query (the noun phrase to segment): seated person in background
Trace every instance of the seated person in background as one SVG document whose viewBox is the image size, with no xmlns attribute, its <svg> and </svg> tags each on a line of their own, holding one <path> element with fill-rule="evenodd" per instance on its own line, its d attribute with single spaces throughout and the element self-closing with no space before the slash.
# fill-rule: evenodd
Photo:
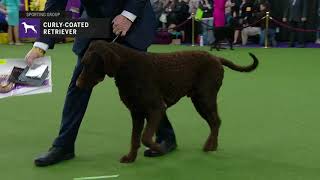
<svg viewBox="0 0 320 180">
<path fill-rule="evenodd" d="M 243 22 L 243 27 L 246 27 L 241 31 L 242 45 L 246 45 L 247 43 L 249 35 L 250 36 L 255 36 L 260 34 L 261 32 L 259 25 L 257 27 L 256 25 L 252 26 L 250 25 L 252 24 L 257 20 L 258 20 L 254 15 L 254 11 L 255 11 L 253 2 L 250 0 L 245 0 L 245 3 L 242 5 L 240 10 L 241 18 Z"/>
<path fill-rule="evenodd" d="M 150 1 L 151 3 L 156 17 L 157 23 L 157 28 L 161 28 L 161 24 L 162 26 L 160 19 L 161 16 L 164 11 L 164 5 L 163 3 L 165 2 L 158 0 L 152 0 Z"/>
<path fill-rule="evenodd" d="M 174 11 L 177 1 L 178 0 L 170 0 L 166 1 L 164 5 L 165 13 L 167 17 L 167 22 L 166 27 L 168 27 L 172 24 L 176 24 L 177 19 L 176 14 L 176 12 Z"/>
<path fill-rule="evenodd" d="M 176 25 L 183 23 L 183 22 L 189 18 L 191 14 L 189 12 L 189 6 L 186 1 L 187 0 L 178 0 L 175 7 L 173 11 L 176 13 Z"/>
<path fill-rule="evenodd" d="M 269 42 L 267 43 L 271 42 L 271 44 L 274 48 L 277 44 L 275 39 L 276 33 L 276 29 L 275 24 L 271 21 L 269 21 L 268 36 Z M 267 1 L 260 3 L 260 12 L 257 13 L 257 19 L 260 19 L 266 16 L 266 12 L 271 12 L 270 6 L 271 6 L 269 2 Z M 261 25 L 261 30 L 259 44 L 262 46 L 266 45 L 265 44 L 266 30 L 266 21 L 265 19 L 260 23 Z"/>
</svg>

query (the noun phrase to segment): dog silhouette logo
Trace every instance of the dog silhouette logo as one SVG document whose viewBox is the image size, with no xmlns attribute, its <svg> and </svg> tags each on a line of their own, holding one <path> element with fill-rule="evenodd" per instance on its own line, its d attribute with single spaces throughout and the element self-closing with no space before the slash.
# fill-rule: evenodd
<svg viewBox="0 0 320 180">
<path fill-rule="evenodd" d="M 25 22 L 20 23 L 23 25 L 25 32 L 26 33 L 28 33 L 29 28 L 30 29 L 35 33 L 37 34 L 38 33 L 35 28 L 35 25 L 30 25 Z"/>
<path fill-rule="evenodd" d="M 36 18 L 22 18 L 20 19 L 19 28 L 19 33 L 21 38 L 39 38 L 41 30 L 40 31 L 41 24 L 40 19 Z"/>
</svg>

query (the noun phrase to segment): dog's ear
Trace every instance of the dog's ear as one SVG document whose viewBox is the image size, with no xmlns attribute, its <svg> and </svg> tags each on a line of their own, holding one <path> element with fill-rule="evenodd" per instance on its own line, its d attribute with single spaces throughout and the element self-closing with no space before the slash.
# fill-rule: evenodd
<svg viewBox="0 0 320 180">
<path fill-rule="evenodd" d="M 120 64 L 120 57 L 115 51 L 112 47 L 112 44 L 102 40 L 96 40 L 91 42 L 81 62 L 82 64 L 87 65 L 93 65 L 97 66 L 98 63 L 100 66 L 96 68 L 103 68 L 104 74 L 106 74 L 110 77 L 114 77 L 114 75 Z"/>
<path fill-rule="evenodd" d="M 101 48 L 105 45 L 103 44 L 107 42 L 105 42 L 100 40 L 93 40 L 95 41 L 91 41 L 88 48 L 87 49 L 82 59 L 81 63 L 83 64 L 87 64 L 87 65 L 92 63 L 92 60 L 95 59 L 95 60 L 99 58 L 99 54 L 101 54 Z"/>
</svg>

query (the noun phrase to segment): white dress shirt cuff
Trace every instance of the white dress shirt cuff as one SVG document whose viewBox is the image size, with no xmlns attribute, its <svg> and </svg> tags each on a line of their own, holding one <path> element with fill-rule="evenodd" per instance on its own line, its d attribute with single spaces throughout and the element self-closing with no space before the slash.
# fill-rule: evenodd
<svg viewBox="0 0 320 180">
<path fill-rule="evenodd" d="M 132 22 L 134 22 L 137 17 L 137 16 L 128 11 L 125 10 L 120 14 L 124 16 Z"/>
<path fill-rule="evenodd" d="M 34 47 L 40 48 L 41 49 L 45 51 L 47 51 L 49 47 L 46 43 L 39 42 L 35 42 L 33 46 Z"/>
</svg>

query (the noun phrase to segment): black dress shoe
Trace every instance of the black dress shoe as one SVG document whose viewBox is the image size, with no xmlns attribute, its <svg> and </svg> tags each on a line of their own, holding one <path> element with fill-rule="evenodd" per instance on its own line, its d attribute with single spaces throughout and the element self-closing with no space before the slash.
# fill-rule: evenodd
<svg viewBox="0 0 320 180">
<path fill-rule="evenodd" d="M 39 167 L 43 167 L 51 165 L 58 163 L 62 161 L 71 159 L 75 157 L 75 155 L 73 151 L 67 151 L 63 148 L 59 147 L 52 147 L 48 152 L 42 155 L 34 160 L 35 165 Z"/>
<path fill-rule="evenodd" d="M 160 145 L 163 150 L 164 148 L 164 152 L 162 152 L 154 151 L 150 149 L 148 149 L 144 151 L 144 156 L 147 157 L 157 157 L 162 156 L 169 153 L 173 151 L 177 148 L 177 144 L 174 142 L 175 143 L 163 141 L 162 142 Z"/>
</svg>

